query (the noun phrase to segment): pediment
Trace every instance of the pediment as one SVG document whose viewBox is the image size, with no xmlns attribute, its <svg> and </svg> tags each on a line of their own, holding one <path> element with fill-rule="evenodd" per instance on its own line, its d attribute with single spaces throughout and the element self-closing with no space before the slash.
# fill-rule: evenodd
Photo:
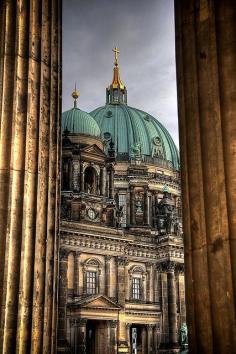
<svg viewBox="0 0 236 354">
<path fill-rule="evenodd" d="M 94 155 L 104 158 L 106 158 L 106 154 L 95 144 L 92 145 L 88 146 L 87 146 L 82 149 L 81 148 L 81 153 L 91 154 Z"/>
<path fill-rule="evenodd" d="M 80 301 L 79 306 L 85 308 L 98 308 L 103 309 L 101 308 L 108 309 L 120 309 L 120 306 L 107 297 L 103 295 L 99 295 L 95 296 L 91 296 L 84 299 Z"/>
</svg>

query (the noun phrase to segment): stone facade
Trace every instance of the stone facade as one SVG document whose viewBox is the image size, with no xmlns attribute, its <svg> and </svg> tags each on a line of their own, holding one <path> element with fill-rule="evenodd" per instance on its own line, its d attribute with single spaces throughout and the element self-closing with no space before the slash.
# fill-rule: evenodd
<svg viewBox="0 0 236 354">
<path fill-rule="evenodd" d="M 181 198 L 179 172 L 162 165 L 134 161 L 126 162 L 117 160 L 111 150 L 106 155 L 100 138 L 80 136 L 66 132 L 63 136 L 62 161 L 62 202 L 60 236 L 60 269 L 59 302 L 58 352 L 85 353 L 105 353 L 115 353 L 120 352 L 150 354 L 159 353 L 174 348 L 178 351 L 178 332 L 181 324 L 185 323 L 185 308 L 183 242 L 181 223 Z"/>
</svg>

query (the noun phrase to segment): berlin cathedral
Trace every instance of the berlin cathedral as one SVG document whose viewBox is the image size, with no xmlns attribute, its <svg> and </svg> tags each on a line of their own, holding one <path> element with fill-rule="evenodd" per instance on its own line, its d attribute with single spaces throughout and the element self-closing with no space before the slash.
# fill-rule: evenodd
<svg viewBox="0 0 236 354">
<path fill-rule="evenodd" d="M 118 49 L 114 48 L 115 58 L 112 83 L 106 88 L 106 104 L 89 113 L 79 110 L 77 100 L 80 93 L 75 89 L 72 95 L 74 104 L 72 108 L 62 114 L 62 168 L 59 277 L 58 344 L 58 352 L 81 354 L 107 354 L 124 353 L 141 354 L 173 353 L 179 351 L 179 337 L 182 327 L 186 326 L 184 272 L 184 259 L 181 206 L 180 171 L 179 153 L 167 129 L 155 118 L 142 110 L 128 106 L 127 89 L 121 80 L 118 62 Z"/>
</svg>

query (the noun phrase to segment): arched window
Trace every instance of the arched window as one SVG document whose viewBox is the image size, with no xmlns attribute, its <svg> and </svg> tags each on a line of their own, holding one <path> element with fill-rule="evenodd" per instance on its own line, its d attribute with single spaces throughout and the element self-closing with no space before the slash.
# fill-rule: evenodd
<svg viewBox="0 0 236 354">
<path fill-rule="evenodd" d="M 100 282 L 101 264 L 99 260 L 93 258 L 89 258 L 84 262 L 83 267 L 83 293 L 87 295 L 94 295 L 99 293 L 100 291 Z"/>
<path fill-rule="evenodd" d="M 98 194 L 98 176 L 96 170 L 92 166 L 88 166 L 85 170 L 84 183 L 85 188 L 85 192 L 91 194 Z"/>
</svg>

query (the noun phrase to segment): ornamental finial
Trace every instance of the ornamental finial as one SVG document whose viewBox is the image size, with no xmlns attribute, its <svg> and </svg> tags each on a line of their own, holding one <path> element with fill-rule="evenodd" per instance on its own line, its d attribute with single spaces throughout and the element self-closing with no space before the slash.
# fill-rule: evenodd
<svg viewBox="0 0 236 354">
<path fill-rule="evenodd" d="M 113 51 L 115 55 L 115 60 L 114 65 L 117 66 L 118 66 L 118 54 L 120 53 L 118 48 L 116 47 L 112 49 L 114 50 Z"/>
<path fill-rule="evenodd" d="M 76 87 L 76 81 L 75 83 L 75 87 L 73 93 L 72 91 L 72 96 L 74 100 L 74 108 L 77 108 L 77 99 L 79 98 L 80 94 Z"/>
</svg>

